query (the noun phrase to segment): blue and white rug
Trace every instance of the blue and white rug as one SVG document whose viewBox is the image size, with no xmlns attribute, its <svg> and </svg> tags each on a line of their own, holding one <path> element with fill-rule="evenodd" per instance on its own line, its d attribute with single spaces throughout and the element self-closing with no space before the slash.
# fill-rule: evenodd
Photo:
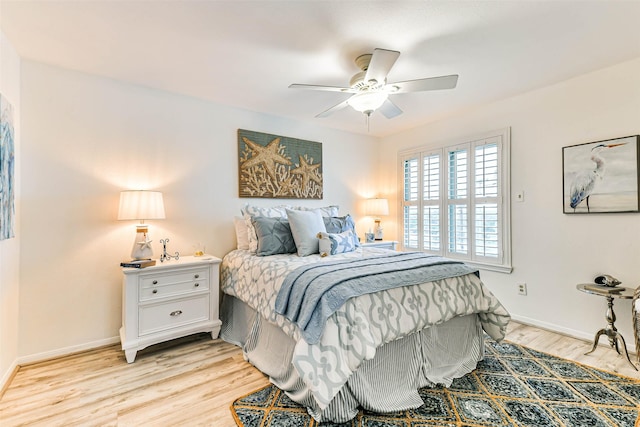
<svg viewBox="0 0 640 427">
<path fill-rule="evenodd" d="M 419 390 L 425 405 L 415 409 L 384 415 L 360 411 L 356 418 L 340 426 L 376 427 L 449 426 L 469 427 L 506 426 L 537 427 L 541 426 L 592 427 L 606 427 L 615 426 L 634 427 L 640 408 L 640 380 L 620 376 L 507 342 L 497 343 L 487 337 L 485 358 L 473 372 L 457 380 L 448 388 L 426 388 Z M 274 386 L 270 385 L 234 401 L 231 408 L 237 424 L 242 427 L 310 427 L 319 425 L 307 413 L 305 409 L 289 399 L 284 393 Z M 321 426 L 335 426 L 324 422 Z"/>
</svg>

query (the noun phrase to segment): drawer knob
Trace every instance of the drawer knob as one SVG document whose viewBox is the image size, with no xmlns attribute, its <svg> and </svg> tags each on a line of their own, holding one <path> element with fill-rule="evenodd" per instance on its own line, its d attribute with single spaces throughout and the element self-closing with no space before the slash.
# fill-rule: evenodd
<svg viewBox="0 0 640 427">
<path fill-rule="evenodd" d="M 154 285 L 158 283 L 158 281 L 157 280 L 153 280 L 153 282 L 152 282 Z"/>
<path fill-rule="evenodd" d="M 199 287 L 199 283 L 195 283 L 194 285 L 195 287 Z"/>
<path fill-rule="evenodd" d="M 194 276 L 196 279 L 199 278 L 199 274 L 195 274 L 195 276 Z"/>
<path fill-rule="evenodd" d="M 182 314 L 182 311 L 180 310 L 176 310 L 178 311 L 174 311 L 170 313 L 170 316 L 174 316 L 172 317 L 178 316 Z"/>
<path fill-rule="evenodd" d="M 153 294 L 157 294 L 158 290 L 156 289 L 155 288 L 152 292 Z"/>
</svg>

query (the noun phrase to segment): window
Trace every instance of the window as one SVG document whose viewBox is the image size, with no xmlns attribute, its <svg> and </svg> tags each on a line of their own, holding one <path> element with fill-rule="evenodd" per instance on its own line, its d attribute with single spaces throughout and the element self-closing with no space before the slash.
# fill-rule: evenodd
<svg viewBox="0 0 640 427">
<path fill-rule="evenodd" d="M 402 192 L 403 196 L 401 214 L 402 230 L 402 244 L 405 249 L 419 250 L 461 260 L 487 268 L 507 272 L 511 271 L 510 248 L 509 158 L 510 140 L 509 128 L 473 138 L 465 142 L 433 149 L 425 147 L 415 150 L 400 153 Z"/>
</svg>

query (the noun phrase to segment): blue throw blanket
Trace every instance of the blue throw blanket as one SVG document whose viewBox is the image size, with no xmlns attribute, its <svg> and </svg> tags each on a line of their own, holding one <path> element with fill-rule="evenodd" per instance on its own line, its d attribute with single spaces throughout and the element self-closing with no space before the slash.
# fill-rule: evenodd
<svg viewBox="0 0 640 427">
<path fill-rule="evenodd" d="M 276 299 L 275 311 L 298 325 L 301 330 L 303 338 L 310 344 L 318 344 L 328 318 L 350 298 L 366 294 L 403 286 L 415 285 L 451 277 L 455 277 L 478 272 L 461 262 L 418 252 L 391 252 L 387 254 L 341 261 L 316 263 L 300 267 L 289 273 L 283 282 Z"/>
</svg>

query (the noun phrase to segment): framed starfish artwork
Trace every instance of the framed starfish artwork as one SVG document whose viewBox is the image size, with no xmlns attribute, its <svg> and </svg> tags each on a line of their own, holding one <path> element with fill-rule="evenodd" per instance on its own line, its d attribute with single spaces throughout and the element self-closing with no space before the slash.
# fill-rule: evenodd
<svg viewBox="0 0 640 427">
<path fill-rule="evenodd" d="M 563 211 L 567 214 L 617 212 L 639 212 L 640 190 L 639 160 L 640 136 L 634 135 L 625 137 L 589 143 L 563 147 Z"/>
<path fill-rule="evenodd" d="M 323 199 L 322 143 L 304 140 L 294 138 L 238 129 L 239 189 L 239 197 L 254 198 Z"/>
</svg>

